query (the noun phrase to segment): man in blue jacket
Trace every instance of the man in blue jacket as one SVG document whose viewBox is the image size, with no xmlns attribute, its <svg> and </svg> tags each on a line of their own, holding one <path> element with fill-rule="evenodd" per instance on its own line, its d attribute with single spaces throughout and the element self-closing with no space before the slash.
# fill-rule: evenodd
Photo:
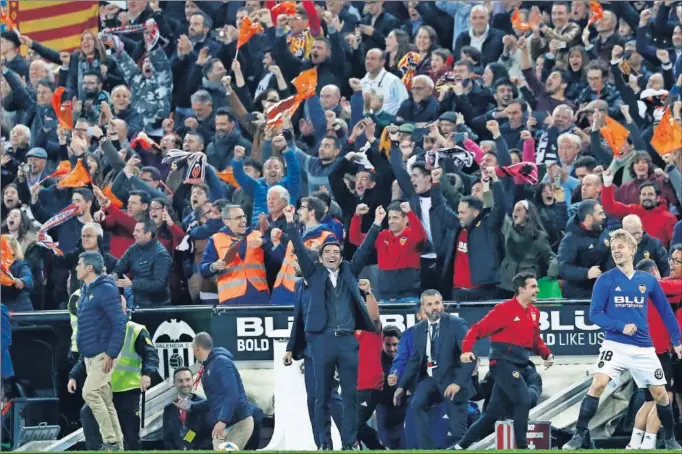
<svg viewBox="0 0 682 454">
<path fill-rule="evenodd" d="M 175 403 L 178 408 L 191 412 L 208 412 L 207 422 L 213 426 L 212 435 L 214 451 L 218 449 L 219 445 L 225 442 L 231 442 L 241 449 L 246 446 L 254 430 L 254 417 L 255 407 L 251 405 L 247 399 L 240 374 L 232 360 L 232 354 L 227 350 L 221 347 L 214 348 L 211 335 L 205 332 L 197 333 L 192 346 L 194 357 L 203 364 L 199 374 L 206 397 L 206 401 L 194 402 L 184 399 L 179 400 Z"/>
<path fill-rule="evenodd" d="M 97 252 L 84 252 L 80 257 L 76 270 L 78 279 L 83 282 L 78 308 L 78 326 L 77 345 L 79 353 L 84 359 L 87 375 L 82 390 L 82 397 L 91 409 L 100 429 L 103 442 L 102 450 L 117 451 L 122 448 L 123 437 L 116 410 L 114 406 L 111 379 L 114 364 L 123 346 L 126 327 L 126 316 L 121 309 L 121 299 L 115 283 L 111 277 L 104 275 L 104 261 L 102 255 Z"/>
</svg>

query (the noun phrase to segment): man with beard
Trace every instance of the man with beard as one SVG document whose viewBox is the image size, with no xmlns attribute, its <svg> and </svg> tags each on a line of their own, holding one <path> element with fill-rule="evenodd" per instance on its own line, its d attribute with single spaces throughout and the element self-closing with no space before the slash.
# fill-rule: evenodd
<svg viewBox="0 0 682 454">
<path fill-rule="evenodd" d="M 565 104 L 574 109 L 575 105 L 565 97 L 565 91 L 569 83 L 569 76 L 567 72 L 560 68 L 556 68 L 551 72 L 544 85 L 538 80 L 536 72 L 533 67 L 529 50 L 527 45 L 521 46 L 520 62 L 520 66 L 527 84 L 537 100 L 537 104 L 534 109 L 539 112 L 551 112 L 559 105 Z"/>
<path fill-rule="evenodd" d="M 481 139 L 491 139 L 491 135 L 486 126 L 487 121 L 492 120 L 497 120 L 504 129 L 510 128 L 516 132 L 516 135 L 520 136 L 520 131 L 524 126 L 525 102 L 515 99 L 518 93 L 517 89 L 509 80 L 503 79 L 496 82 L 493 89 L 495 102 L 497 106 L 488 112 L 473 119 L 472 124 Z M 519 137 L 516 137 L 516 141 L 508 142 L 510 148 L 516 148 Z M 508 110 L 509 106 L 513 112 L 513 116 L 509 114 Z M 519 107 L 511 107 L 513 103 Z M 505 134 L 505 140 L 509 139 Z"/>
<path fill-rule="evenodd" d="M 247 139 L 243 137 L 239 129 L 234 127 L 236 123 L 234 117 L 226 108 L 220 108 L 216 110 L 215 119 L 215 135 L 213 140 L 207 147 L 206 152 L 209 164 L 213 166 L 218 171 L 222 171 L 229 167 L 234 154 L 234 147 L 239 146 L 244 147 L 247 155 L 251 152 L 252 143 Z"/>
<path fill-rule="evenodd" d="M 585 299 L 590 297 L 595 281 L 607 268 L 609 257 L 609 231 L 603 229 L 606 214 L 598 201 L 589 199 L 581 202 L 575 215 L 571 217 L 567 226 L 568 232 L 561 241 L 557 255 L 560 278 L 565 280 L 563 291 L 564 298 L 573 299 Z"/>
<path fill-rule="evenodd" d="M 82 89 L 83 99 L 79 99 L 74 107 L 74 111 L 87 119 L 91 124 L 98 124 L 101 113 L 101 104 L 109 102 L 109 95 L 103 89 L 103 79 L 101 74 L 96 71 L 89 71 L 84 74 L 82 82 Z"/>
<path fill-rule="evenodd" d="M 384 447 L 391 450 L 396 450 L 404 448 L 404 422 L 407 409 L 407 404 L 405 403 L 397 407 L 393 406 L 393 397 L 396 387 L 396 383 L 389 380 L 390 372 L 398 350 L 398 346 L 401 339 L 402 333 L 396 326 L 389 325 L 382 328 L 382 343 L 381 362 L 384 375 L 383 389 L 376 410 L 379 439 Z"/>
<path fill-rule="evenodd" d="M 130 246 L 135 242 L 132 233 L 135 227 L 136 222 L 148 218 L 148 210 L 151 199 L 148 192 L 142 191 L 130 191 L 127 202 L 127 209 L 125 213 L 113 204 L 99 190 L 95 190 L 101 210 L 95 216 L 105 230 L 110 232 L 110 252 L 116 257 L 120 258 Z"/>
<path fill-rule="evenodd" d="M 212 449 L 206 421 L 207 412 L 190 412 L 178 408 L 172 401 L 164 407 L 163 420 L 163 438 L 165 449 L 170 451 L 177 450 Z M 194 393 L 194 377 L 189 367 L 181 367 L 174 370 L 173 377 L 173 384 L 177 393 L 177 400 L 188 400 L 195 404 L 199 404 L 206 400 Z"/>
<path fill-rule="evenodd" d="M 677 221 L 676 216 L 669 212 L 667 206 L 659 202 L 660 190 L 657 183 L 646 180 L 640 184 L 640 190 L 639 195 L 640 201 L 639 205 L 632 204 L 628 205 L 615 201 L 613 181 L 615 172 L 610 167 L 603 174 L 604 187 L 602 191 L 602 202 L 606 213 L 621 219 L 630 214 L 635 214 L 640 218 L 645 232 L 661 241 L 664 247 L 669 248 L 673 235 L 674 227 Z"/>
<path fill-rule="evenodd" d="M 472 390 L 472 383 L 471 379 L 473 367 L 460 361 L 460 357 L 464 352 L 462 345 L 467 329 L 466 321 L 459 317 L 445 313 L 442 295 L 436 290 L 427 290 L 421 294 L 421 304 L 427 318 L 415 326 L 415 349 L 407 365 L 404 375 L 400 377 L 394 395 L 394 406 L 400 405 L 406 389 L 410 389 L 412 384 L 417 383 L 410 404 L 415 413 L 418 449 L 444 448 L 433 445 L 431 434 L 431 420 L 428 411 L 434 403 L 445 401 L 452 439 L 458 442 L 466 431 L 467 423 L 468 400 Z"/>
<path fill-rule="evenodd" d="M 278 63 L 286 79 L 291 80 L 298 76 L 302 71 L 316 67 L 318 72 L 318 90 L 327 85 L 343 86 L 346 81 L 346 65 L 343 38 L 337 29 L 340 25 L 338 18 L 333 18 L 329 12 L 324 17 L 329 35 L 329 40 L 323 36 L 319 36 L 314 39 L 310 53 L 310 59 L 302 61 L 293 54 L 289 46 L 289 40 L 284 27 L 278 25 L 276 29 L 276 39 L 273 51 L 273 56 Z"/>
<path fill-rule="evenodd" d="M 340 161 L 341 145 L 339 139 L 334 135 L 328 134 L 320 141 L 317 158 L 297 148 L 295 149 L 297 158 L 302 171 L 306 176 L 307 187 L 304 193 L 312 192 L 320 189 L 321 186 L 329 187 L 329 176 L 333 169 L 335 164 Z"/>
<path fill-rule="evenodd" d="M 208 52 L 208 48 L 203 48 L 200 52 L 196 64 L 192 70 L 192 74 L 190 77 L 190 82 L 191 86 L 198 86 L 201 90 L 205 90 L 211 95 L 214 108 L 217 109 L 228 106 L 227 94 L 222 82 L 222 79 L 228 74 L 221 60 L 217 58 L 210 58 Z"/>
</svg>

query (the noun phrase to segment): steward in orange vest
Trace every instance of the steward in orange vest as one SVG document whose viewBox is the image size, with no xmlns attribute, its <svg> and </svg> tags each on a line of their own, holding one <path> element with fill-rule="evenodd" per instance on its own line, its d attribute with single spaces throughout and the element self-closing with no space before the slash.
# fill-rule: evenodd
<svg viewBox="0 0 682 454">
<path fill-rule="evenodd" d="M 239 304 L 262 305 L 270 303 L 269 291 L 267 282 L 265 264 L 267 258 L 261 232 L 247 229 L 247 219 L 241 207 L 234 205 L 228 205 L 223 209 L 222 216 L 225 227 L 209 239 L 205 249 L 200 266 L 200 272 L 203 278 L 217 277 L 217 284 L 220 304 L 227 304 L 232 305 Z"/>
</svg>

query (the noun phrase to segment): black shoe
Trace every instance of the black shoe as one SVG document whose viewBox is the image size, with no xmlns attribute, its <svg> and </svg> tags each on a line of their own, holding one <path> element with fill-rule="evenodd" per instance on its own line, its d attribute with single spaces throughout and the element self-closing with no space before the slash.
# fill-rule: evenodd
<svg viewBox="0 0 682 454">
<path fill-rule="evenodd" d="M 665 449 L 668 450 L 673 450 L 680 451 L 682 448 L 682 446 L 677 442 L 675 438 L 671 438 L 673 439 L 669 439 L 665 440 Z"/>
<path fill-rule="evenodd" d="M 116 443 L 103 443 L 100 448 L 100 451 L 112 452 L 121 450 L 118 444 Z"/>
<path fill-rule="evenodd" d="M 356 450 L 360 450 L 359 444 L 357 443 L 353 444 L 349 444 L 343 445 L 342 450 L 349 450 L 351 451 Z"/>
<path fill-rule="evenodd" d="M 318 449 L 318 451 L 332 451 L 333 449 L 330 443 L 322 443 Z"/>
<path fill-rule="evenodd" d="M 573 450 L 588 449 L 592 448 L 593 444 L 590 437 L 589 431 L 576 431 L 572 438 L 567 443 L 563 445 L 562 450 Z"/>
</svg>

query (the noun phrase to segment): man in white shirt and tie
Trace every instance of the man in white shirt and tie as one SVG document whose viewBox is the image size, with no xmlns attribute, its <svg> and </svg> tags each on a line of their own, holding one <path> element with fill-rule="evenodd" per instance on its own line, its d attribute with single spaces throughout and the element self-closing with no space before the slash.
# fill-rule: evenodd
<svg viewBox="0 0 682 454">
<path fill-rule="evenodd" d="M 431 431 L 433 425 L 430 420 L 428 411 L 434 403 L 445 401 L 450 425 L 451 440 L 460 440 L 467 428 L 467 408 L 472 386 L 471 377 L 474 365 L 460 362 L 461 345 L 468 328 L 464 320 L 456 316 L 444 313 L 443 298 L 437 290 L 427 290 L 421 294 L 421 304 L 426 317 L 415 326 L 415 349 L 407 364 L 404 375 L 400 379 L 394 397 L 394 404 L 398 405 L 403 397 L 405 390 L 414 386 L 415 390 L 411 399 L 411 405 L 415 413 L 418 449 L 439 449 L 445 446 L 434 446 Z"/>
</svg>

